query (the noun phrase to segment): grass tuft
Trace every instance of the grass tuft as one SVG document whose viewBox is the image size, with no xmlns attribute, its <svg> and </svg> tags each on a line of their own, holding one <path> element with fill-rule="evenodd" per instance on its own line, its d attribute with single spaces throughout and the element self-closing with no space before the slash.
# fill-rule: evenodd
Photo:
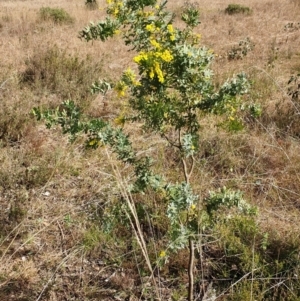
<svg viewBox="0 0 300 301">
<path fill-rule="evenodd" d="M 251 11 L 250 8 L 239 4 L 229 4 L 225 10 L 225 14 L 226 13 L 230 15 L 237 14 L 250 14 Z"/>
<path fill-rule="evenodd" d="M 74 23 L 74 18 L 70 16 L 68 12 L 61 8 L 54 8 L 46 7 L 42 7 L 39 12 L 39 15 L 42 20 L 47 21 L 52 21 L 57 24 L 70 24 Z"/>
<path fill-rule="evenodd" d="M 93 61 L 91 57 L 87 56 L 82 59 L 75 55 L 75 56 L 67 54 L 66 50 L 59 49 L 56 45 L 44 51 L 40 52 L 38 51 L 30 58 L 25 63 L 27 68 L 20 75 L 20 83 L 21 87 L 28 87 L 40 95 L 45 93 L 55 95 L 62 99 L 70 99 L 84 101 L 91 95 L 90 90 L 91 83 L 98 78 L 102 69 L 102 63 Z"/>
</svg>

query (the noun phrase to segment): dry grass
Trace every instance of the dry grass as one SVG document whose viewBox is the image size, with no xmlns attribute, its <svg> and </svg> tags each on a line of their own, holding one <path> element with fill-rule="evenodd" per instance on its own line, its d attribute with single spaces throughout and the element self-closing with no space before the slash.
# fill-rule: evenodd
<svg viewBox="0 0 300 301">
<path fill-rule="evenodd" d="M 36 105 L 49 107 L 55 105 L 68 96 L 68 88 L 73 89 L 69 94 L 79 102 L 83 102 L 87 113 L 94 116 L 114 117 L 120 106 L 116 101 L 105 102 L 102 98 L 82 93 L 82 85 L 70 83 L 72 77 L 64 78 L 59 88 L 51 86 L 49 82 L 44 86 L 40 72 L 35 85 L 23 85 L 20 80 L 22 75 L 28 71 L 28 62 L 37 62 L 39 67 L 44 54 L 55 46 L 68 57 L 76 58 L 86 64 L 81 76 L 88 72 L 91 81 L 99 77 L 116 78 L 132 60 L 120 40 L 86 43 L 78 39 L 77 34 L 89 21 L 101 19 L 105 11 L 85 9 L 84 1 L 70 0 L 3 1 L 0 8 L 0 250 L 0 300 L 124 300 L 129 297 L 133 300 L 139 294 L 144 294 L 146 299 L 151 290 L 149 282 L 143 275 L 144 263 L 137 246 L 125 243 L 116 232 L 114 237 L 105 236 L 99 229 L 103 210 L 108 202 L 113 202 L 118 192 L 115 176 L 104 152 L 92 152 L 84 150 L 79 144 L 70 145 L 65 137 L 55 130 L 47 130 L 31 118 L 30 111 Z M 244 132 L 232 136 L 213 127 L 209 119 L 203 120 L 204 128 L 201 138 L 203 147 L 197 159 L 197 168 L 192 181 L 200 196 L 205 196 L 209 190 L 224 185 L 244 191 L 245 197 L 260 208 L 259 223 L 265 231 L 272 230 L 273 236 L 299 240 L 300 226 L 300 166 L 299 115 L 287 93 L 287 83 L 292 73 L 300 72 L 300 29 L 286 28 L 287 23 L 299 22 L 300 2 L 288 0 L 276 1 L 239 0 L 239 4 L 249 7 L 253 12 L 249 15 L 226 15 L 224 10 L 232 0 L 216 1 L 198 1 L 201 14 L 201 24 L 197 30 L 202 36 L 202 43 L 213 49 L 217 56 L 213 66 L 217 82 L 221 82 L 228 77 L 241 71 L 248 73 L 254 85 L 249 100 L 262 104 L 264 109 L 262 117 L 257 121 L 249 121 Z M 136 145 L 144 145 L 144 149 L 155 157 L 158 170 L 170 170 L 169 176 L 176 179 L 180 164 L 174 155 L 170 155 L 160 140 L 154 141 L 149 139 L 136 129 L 129 127 Z M 175 296 L 174 291 L 181 293 L 186 255 L 183 251 L 164 272 L 164 282 L 159 284 L 165 297 Z M 45 6 L 63 8 L 75 19 L 72 25 L 41 21 L 38 15 L 40 8 Z M 256 46 L 242 60 L 228 60 L 227 54 L 234 45 L 248 36 Z M 146 232 L 154 231 L 156 237 L 162 236 L 164 221 L 158 219 L 150 231 L 146 217 L 142 225 Z M 167 5 L 178 14 L 182 9 L 182 1 L 174 0 Z M 148 195 L 148 202 L 158 210 L 156 197 Z M 89 73 L 87 69 L 99 62 L 101 66 L 95 71 Z M 293 127 L 286 115 L 288 111 L 293 113 Z M 149 255 L 154 257 L 158 247 L 154 245 Z M 125 177 L 129 177 L 126 167 L 120 173 Z M 100 8 L 105 6 L 104 1 L 98 1 Z"/>
</svg>

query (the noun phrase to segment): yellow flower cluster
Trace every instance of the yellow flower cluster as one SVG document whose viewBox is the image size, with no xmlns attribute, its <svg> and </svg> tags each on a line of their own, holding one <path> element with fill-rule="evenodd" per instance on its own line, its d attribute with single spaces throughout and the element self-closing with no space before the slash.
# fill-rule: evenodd
<svg viewBox="0 0 300 301">
<path fill-rule="evenodd" d="M 138 63 L 139 64 L 144 61 L 144 62 L 148 62 L 148 61 L 160 59 L 166 62 L 169 62 L 173 60 L 174 58 L 170 51 L 169 50 L 166 50 L 162 51 L 154 51 L 156 52 L 151 51 L 147 52 L 147 53 L 143 51 L 139 53 L 135 58 L 134 56 L 134 62 Z"/>
<path fill-rule="evenodd" d="M 110 13 L 116 17 L 119 13 L 123 6 L 123 3 L 121 1 L 111 0 L 106 0 L 107 4 L 109 5 L 109 9 Z"/>
<path fill-rule="evenodd" d="M 173 56 L 169 50 L 164 50 L 164 51 L 159 53 L 160 58 L 164 61 L 167 62 L 168 62 L 172 61 L 174 57 Z"/>
<path fill-rule="evenodd" d="M 154 62 L 154 64 L 151 68 L 150 66 L 149 72 L 149 76 L 152 80 L 154 78 L 155 74 L 156 74 L 160 83 L 162 83 L 166 80 L 164 78 L 163 73 L 158 62 Z"/>
<path fill-rule="evenodd" d="M 124 81 L 120 81 L 116 84 L 115 89 L 116 93 L 117 91 L 118 97 L 124 97 L 126 93 L 126 91 L 128 88 L 128 86 L 126 85 Z"/>
<path fill-rule="evenodd" d="M 88 144 L 89 146 L 96 147 L 101 146 L 101 142 L 100 141 L 96 139 L 93 139 L 89 141 Z"/>
<path fill-rule="evenodd" d="M 170 35 L 170 40 L 173 41 L 176 39 L 175 34 L 175 32 L 172 24 L 168 24 L 167 27 L 167 29 Z"/>
<path fill-rule="evenodd" d="M 152 23 L 147 25 L 145 26 L 147 27 L 145 27 L 147 31 L 151 32 L 151 33 L 155 31 L 156 30 L 156 26 Z"/>
<path fill-rule="evenodd" d="M 172 24 L 168 24 L 170 25 L 167 25 L 168 32 L 171 34 L 175 33 L 174 32 L 174 29 Z"/>
<path fill-rule="evenodd" d="M 148 59 L 148 54 L 142 51 L 141 53 L 134 57 L 134 63 L 135 61 L 138 65 L 139 64 L 143 61 L 147 61 Z"/>
<path fill-rule="evenodd" d="M 154 64 L 154 68 L 155 72 L 157 75 L 159 82 L 162 83 L 164 82 L 164 78 L 163 73 L 158 62 L 155 62 Z"/>
<path fill-rule="evenodd" d="M 162 47 L 161 46 L 155 39 L 151 38 L 150 39 L 150 44 L 156 48 L 158 49 Z"/>
<path fill-rule="evenodd" d="M 146 18 L 150 16 L 153 16 L 154 14 L 154 12 L 152 11 L 138 11 L 137 14 L 138 17 L 146 17 Z"/>
<path fill-rule="evenodd" d="M 228 108 L 229 114 L 228 120 L 233 121 L 235 120 L 236 110 L 232 105 L 228 104 L 226 106 L 227 110 Z"/>
<path fill-rule="evenodd" d="M 137 86 L 141 85 L 139 81 L 136 80 L 136 74 L 129 68 L 124 72 L 123 77 L 124 75 L 124 80 L 127 82 L 129 82 L 129 84 L 134 84 L 132 85 Z"/>
<path fill-rule="evenodd" d="M 144 63 L 148 68 L 148 74 L 151 79 L 153 79 L 156 73 L 159 82 L 163 83 L 165 81 L 163 73 L 161 69 L 161 67 L 160 63 L 172 61 L 174 57 L 173 56 L 169 50 L 165 50 L 163 51 L 158 51 L 140 52 L 135 58 L 134 56 L 134 61 L 138 64 L 142 64 Z M 156 41 L 155 42 L 158 44 Z"/>
</svg>

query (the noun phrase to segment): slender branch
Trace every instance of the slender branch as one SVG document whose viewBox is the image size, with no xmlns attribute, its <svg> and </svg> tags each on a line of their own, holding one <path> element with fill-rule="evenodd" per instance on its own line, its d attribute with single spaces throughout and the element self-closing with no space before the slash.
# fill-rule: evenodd
<svg viewBox="0 0 300 301">
<path fill-rule="evenodd" d="M 170 139 L 167 135 L 163 134 L 160 135 L 173 147 L 178 148 L 176 149 L 181 149 L 181 144 L 177 144 Z"/>
<path fill-rule="evenodd" d="M 189 254 L 188 275 L 189 280 L 188 291 L 188 301 L 193 301 L 194 299 L 194 261 L 195 257 L 194 250 L 194 242 L 192 238 L 190 236 L 189 241 Z M 188 170 L 188 165 L 184 157 L 181 157 L 181 162 L 182 162 L 185 181 L 188 184 L 194 168 L 194 157 L 192 157 L 192 162 L 189 171 Z M 182 150 L 181 137 L 181 132 L 179 128 L 178 133 L 178 138 L 179 142 L 180 150 Z"/>
<path fill-rule="evenodd" d="M 195 163 L 195 159 L 194 156 L 191 156 L 192 162 L 190 168 L 190 172 L 189 170 L 188 177 L 190 178 L 193 172 Z"/>
<path fill-rule="evenodd" d="M 192 238 L 189 238 L 189 258 L 188 275 L 189 279 L 188 296 L 188 301 L 193 301 L 194 293 L 194 243 Z"/>
<path fill-rule="evenodd" d="M 182 163 L 183 167 L 185 181 L 188 185 L 189 181 L 189 175 L 187 170 L 187 166 L 186 162 L 184 158 L 181 158 Z"/>
</svg>

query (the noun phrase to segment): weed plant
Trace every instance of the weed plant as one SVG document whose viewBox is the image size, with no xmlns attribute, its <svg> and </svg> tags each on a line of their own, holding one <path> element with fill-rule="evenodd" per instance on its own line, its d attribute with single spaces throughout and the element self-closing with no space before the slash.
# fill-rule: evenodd
<svg viewBox="0 0 300 301">
<path fill-rule="evenodd" d="M 255 45 L 254 44 L 248 37 L 246 39 L 239 41 L 238 45 L 233 46 L 228 52 L 228 58 L 229 60 L 242 59 L 251 51 L 252 51 Z"/>
</svg>

